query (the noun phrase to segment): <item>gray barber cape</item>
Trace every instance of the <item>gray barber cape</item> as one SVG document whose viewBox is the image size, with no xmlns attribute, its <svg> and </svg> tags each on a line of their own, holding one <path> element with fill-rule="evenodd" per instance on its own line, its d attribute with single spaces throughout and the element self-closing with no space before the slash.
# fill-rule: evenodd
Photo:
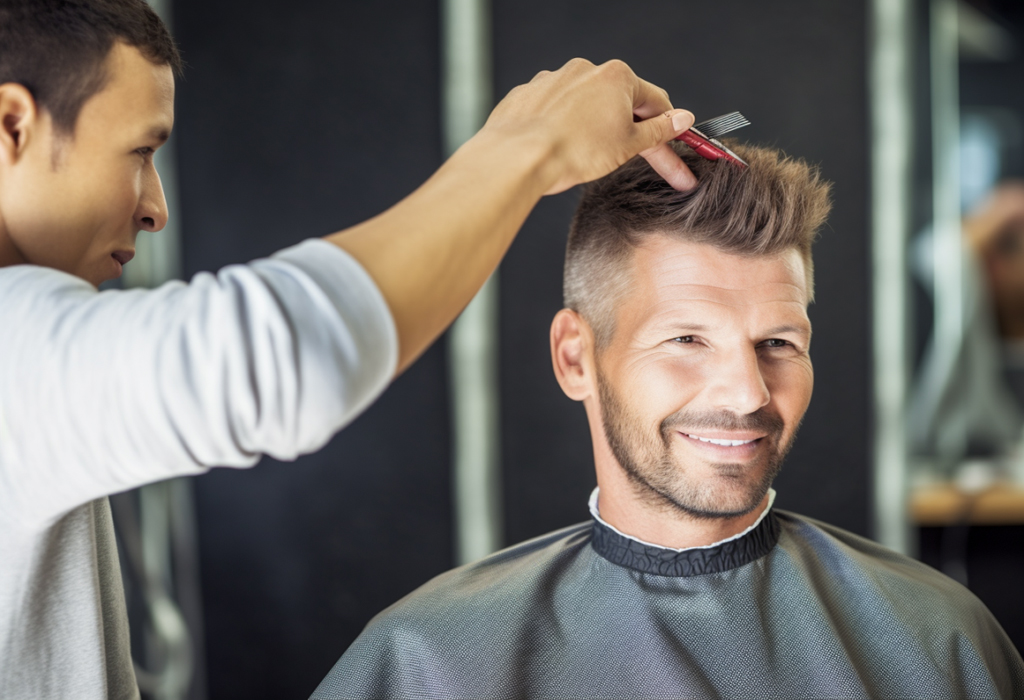
<svg viewBox="0 0 1024 700">
<path fill-rule="evenodd" d="M 931 568 L 836 527 L 773 508 L 756 527 L 739 538 L 710 548 L 677 551 L 645 544 L 621 534 L 598 519 L 542 536 L 439 576 L 375 617 L 312 695 L 316 700 L 367 698 L 917 698 L 1024 698 L 1024 663 L 990 611 L 966 589 Z"/>
</svg>

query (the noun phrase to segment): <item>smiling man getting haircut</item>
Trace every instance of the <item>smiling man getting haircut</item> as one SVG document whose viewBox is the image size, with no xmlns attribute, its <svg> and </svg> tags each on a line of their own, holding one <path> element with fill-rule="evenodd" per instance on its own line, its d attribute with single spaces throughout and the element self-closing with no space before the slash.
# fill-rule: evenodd
<svg viewBox="0 0 1024 700">
<path fill-rule="evenodd" d="M 570 231 L 564 275 L 565 306 L 550 326 L 554 375 L 569 398 L 583 403 L 589 421 L 598 485 L 591 498 L 592 520 L 530 541 L 442 575 L 376 617 L 324 680 L 313 698 L 886 698 L 1012 698 L 1024 694 L 1024 663 L 994 618 L 967 590 L 926 566 L 824 523 L 774 509 L 772 484 L 812 397 L 811 327 L 806 311 L 813 297 L 812 242 L 827 216 L 829 187 L 810 166 L 769 149 L 735 145 L 749 169 L 703 160 L 679 144 L 675 146 L 700 183 L 688 194 L 666 187 L 645 163 L 636 159 L 585 189 Z"/>
</svg>

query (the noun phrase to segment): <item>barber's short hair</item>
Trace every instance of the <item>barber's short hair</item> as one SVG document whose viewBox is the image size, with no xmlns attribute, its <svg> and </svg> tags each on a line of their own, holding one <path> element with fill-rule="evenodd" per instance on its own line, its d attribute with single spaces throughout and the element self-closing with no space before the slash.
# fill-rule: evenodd
<svg viewBox="0 0 1024 700">
<path fill-rule="evenodd" d="M 672 146 L 699 180 L 696 189 L 686 193 L 675 190 L 639 156 L 612 173 L 585 186 L 570 229 L 565 262 L 563 288 L 565 306 L 578 312 L 591 325 L 599 348 L 607 345 L 614 331 L 615 305 L 630 283 L 628 269 L 633 249 L 649 236 L 660 234 L 711 246 L 725 252 L 745 256 L 773 256 L 792 248 L 798 250 L 806 263 L 809 293 L 813 296 L 811 247 L 830 210 L 830 183 L 821 179 L 818 169 L 801 160 L 786 157 L 779 150 L 730 142 L 728 146 L 750 165 L 745 170 L 725 160 L 708 161 L 677 140 Z"/>
<path fill-rule="evenodd" d="M 109 79 L 104 63 L 117 40 L 136 48 L 155 65 L 168 65 L 180 76 L 182 64 L 178 51 L 164 23 L 144 0 L 0 0 L 0 83 L 19 83 L 30 91 L 39 106 L 51 115 L 55 130 L 66 135 L 73 135 L 75 124 L 84 103 L 105 86 Z"/>
</svg>

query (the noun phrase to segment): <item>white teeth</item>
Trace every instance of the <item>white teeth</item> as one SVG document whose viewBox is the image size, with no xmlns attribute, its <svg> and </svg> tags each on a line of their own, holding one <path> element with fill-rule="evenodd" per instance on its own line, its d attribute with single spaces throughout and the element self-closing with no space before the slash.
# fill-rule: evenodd
<svg viewBox="0 0 1024 700">
<path fill-rule="evenodd" d="M 704 438 L 696 435 L 686 434 L 692 438 L 704 442 L 722 446 L 738 446 L 747 444 L 752 442 L 755 440 L 723 440 Z"/>
</svg>

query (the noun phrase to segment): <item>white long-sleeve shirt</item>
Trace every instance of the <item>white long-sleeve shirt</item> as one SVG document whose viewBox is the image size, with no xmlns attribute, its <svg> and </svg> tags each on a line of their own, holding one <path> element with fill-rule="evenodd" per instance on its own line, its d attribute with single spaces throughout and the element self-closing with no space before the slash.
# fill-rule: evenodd
<svg viewBox="0 0 1024 700">
<path fill-rule="evenodd" d="M 0 267 L 0 699 L 138 698 L 129 651 L 127 618 L 107 495 L 171 477 L 201 473 L 214 466 L 248 467 L 264 453 L 285 461 L 317 449 L 372 402 L 388 384 L 397 365 L 397 336 L 389 309 L 372 279 L 353 258 L 332 244 L 314 239 L 250 264 L 197 275 L 189 284 L 173 282 L 154 290 L 100 292 L 76 277 L 38 266 Z"/>
</svg>

